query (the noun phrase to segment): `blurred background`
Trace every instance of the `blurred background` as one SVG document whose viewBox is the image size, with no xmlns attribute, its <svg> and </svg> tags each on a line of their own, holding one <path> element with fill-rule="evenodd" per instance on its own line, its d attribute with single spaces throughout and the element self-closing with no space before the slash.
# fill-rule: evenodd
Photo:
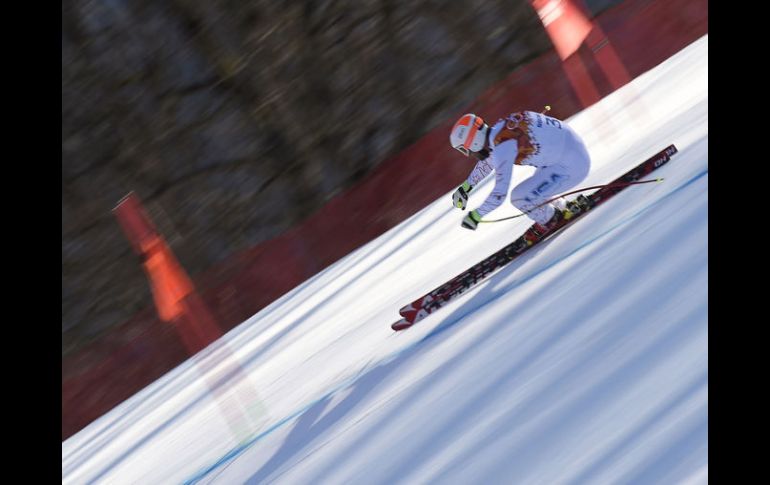
<svg viewBox="0 0 770 485">
<path fill-rule="evenodd" d="M 147 277 L 111 210 L 128 192 L 135 191 L 184 268 L 202 290 L 217 288 L 215 310 L 225 332 L 308 275 L 298 273 L 274 294 L 243 296 L 226 284 L 234 267 L 244 262 L 243 255 L 262 251 L 345 191 L 355 187 L 382 164 L 442 125 L 453 123 L 480 95 L 516 70 L 555 49 L 529 0 L 404 1 L 370 0 L 235 1 L 231 0 L 62 0 L 62 440 L 182 361 L 188 354 L 171 325 L 158 325 Z M 380 186 L 389 188 L 389 196 L 422 190 L 405 174 L 392 171 Z M 400 220 L 377 220 L 378 207 L 349 207 L 336 210 L 370 214 L 380 233 Z M 583 5 L 591 18 L 624 1 L 590 0 Z M 280 257 L 261 276 L 280 280 Z M 312 255 L 315 272 L 334 261 Z M 414 204 L 401 213 L 406 218 L 422 207 Z M 535 99 L 522 109 L 542 109 Z M 228 298 L 250 300 L 227 304 Z"/>
</svg>

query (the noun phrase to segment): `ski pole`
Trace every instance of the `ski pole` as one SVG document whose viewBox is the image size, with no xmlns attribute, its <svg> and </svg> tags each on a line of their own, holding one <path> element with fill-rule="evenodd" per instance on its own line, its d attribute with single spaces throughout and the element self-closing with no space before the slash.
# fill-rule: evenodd
<svg viewBox="0 0 770 485">
<path fill-rule="evenodd" d="M 504 218 L 492 220 L 482 220 L 478 223 L 490 223 L 499 222 L 516 218 L 521 217 L 542 206 L 552 202 L 564 196 L 593 189 L 596 189 L 614 187 L 643 184 L 647 183 L 662 182 L 664 178 L 659 178 L 652 180 L 640 181 L 616 183 L 587 187 L 578 189 L 561 194 L 546 201 L 525 212 Z"/>
</svg>

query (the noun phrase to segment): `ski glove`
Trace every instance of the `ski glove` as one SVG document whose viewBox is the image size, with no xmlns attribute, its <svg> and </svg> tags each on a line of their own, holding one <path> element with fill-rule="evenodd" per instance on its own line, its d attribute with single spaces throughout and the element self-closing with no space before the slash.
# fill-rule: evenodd
<svg viewBox="0 0 770 485">
<path fill-rule="evenodd" d="M 457 208 L 464 210 L 467 204 L 468 196 L 473 187 L 466 181 L 453 193 L 452 200 L 453 198 L 453 205 Z"/>
<path fill-rule="evenodd" d="M 474 230 L 477 228 L 478 224 L 481 220 L 482 216 L 480 216 L 477 210 L 473 210 L 464 218 L 461 224 L 462 227 L 467 229 Z"/>
</svg>

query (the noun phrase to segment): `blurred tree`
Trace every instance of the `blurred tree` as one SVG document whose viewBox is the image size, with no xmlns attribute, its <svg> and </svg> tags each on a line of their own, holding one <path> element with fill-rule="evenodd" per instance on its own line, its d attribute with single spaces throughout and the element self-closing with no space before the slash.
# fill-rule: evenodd
<svg viewBox="0 0 770 485">
<path fill-rule="evenodd" d="M 466 2 L 377 0 L 236 1 L 232 0 L 62 0 L 62 351 L 64 355 L 152 303 L 146 279 L 109 210 L 131 189 L 140 195 L 187 270 L 193 275 L 239 250 L 276 236 L 370 172 L 373 168 L 458 112 L 486 88 L 552 46 L 527 0 L 470 0 Z"/>
</svg>

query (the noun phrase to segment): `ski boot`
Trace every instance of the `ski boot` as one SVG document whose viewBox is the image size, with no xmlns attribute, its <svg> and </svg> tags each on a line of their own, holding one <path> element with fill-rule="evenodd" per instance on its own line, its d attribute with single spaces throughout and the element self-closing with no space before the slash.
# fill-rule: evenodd
<svg viewBox="0 0 770 485">
<path fill-rule="evenodd" d="M 591 200 L 581 194 L 575 199 L 567 202 L 566 206 L 566 210 L 570 212 L 570 216 L 568 217 L 565 216 L 565 219 L 569 219 L 576 215 L 589 210 L 592 206 Z"/>
<path fill-rule="evenodd" d="M 550 220 L 545 224 L 534 223 L 524 234 L 524 238 L 528 245 L 530 246 L 541 239 L 564 220 L 568 219 L 565 215 L 566 210 L 555 208 L 554 210 L 554 214 Z M 572 218 L 572 215 L 568 216 Z"/>
</svg>

